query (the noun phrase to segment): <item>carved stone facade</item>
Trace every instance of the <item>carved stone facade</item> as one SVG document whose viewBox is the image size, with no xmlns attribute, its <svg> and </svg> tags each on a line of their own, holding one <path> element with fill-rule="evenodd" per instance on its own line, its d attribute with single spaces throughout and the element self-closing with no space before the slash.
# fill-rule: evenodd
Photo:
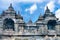
<svg viewBox="0 0 60 40">
<path fill-rule="evenodd" d="M 51 12 L 50 11 L 48 8 L 49 7 L 47 7 L 43 16 L 41 14 L 38 19 L 35 23 L 32 23 L 31 19 L 28 23 L 26 23 L 23 21 L 23 17 L 21 16 L 19 12 L 18 11 L 18 15 L 12 6 L 12 5 L 11 3 L 7 10 L 3 11 L 1 15 L 0 16 L 0 40 L 60 40 L 60 21 L 58 21 L 58 18 L 56 18 L 55 14 L 54 14 Z"/>
</svg>

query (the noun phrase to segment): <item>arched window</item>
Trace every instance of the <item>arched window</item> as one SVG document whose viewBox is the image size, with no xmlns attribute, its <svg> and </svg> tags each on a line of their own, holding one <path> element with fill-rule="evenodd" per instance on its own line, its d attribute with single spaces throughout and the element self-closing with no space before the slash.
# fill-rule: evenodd
<svg viewBox="0 0 60 40">
<path fill-rule="evenodd" d="M 12 19 L 8 18 L 6 18 L 3 23 L 3 27 L 4 31 L 6 29 L 11 29 L 15 30 L 14 27 L 14 21 Z"/>
<path fill-rule="evenodd" d="M 57 20 L 49 20 L 47 24 L 49 30 L 54 30 L 55 29 L 56 21 Z"/>
</svg>

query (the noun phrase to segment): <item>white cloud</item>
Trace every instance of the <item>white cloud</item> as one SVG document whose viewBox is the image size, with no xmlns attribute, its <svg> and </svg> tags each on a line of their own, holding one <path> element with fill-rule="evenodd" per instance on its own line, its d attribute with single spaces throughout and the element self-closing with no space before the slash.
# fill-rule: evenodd
<svg viewBox="0 0 60 40">
<path fill-rule="evenodd" d="M 58 19 L 59 18 L 60 21 L 60 9 L 59 9 L 55 12 L 55 15 Z"/>
<path fill-rule="evenodd" d="M 25 9 L 25 11 L 30 11 L 30 15 L 31 14 L 36 10 L 37 10 L 37 5 L 35 4 L 33 5 L 29 8 Z"/>
<path fill-rule="evenodd" d="M 0 6 L 1 4 L 0 8 L 4 10 L 5 8 L 6 10 L 11 2 L 13 5 L 13 6 L 17 4 L 16 3 L 24 2 L 28 3 L 26 2 L 31 3 L 29 2 L 40 3 L 46 1 L 44 0 L 0 0 Z"/>
<path fill-rule="evenodd" d="M 47 4 L 45 7 L 45 11 L 47 6 L 49 7 L 47 8 L 49 8 L 51 12 L 53 12 L 55 7 L 54 2 L 56 1 L 51 1 L 48 3 Z"/>
</svg>

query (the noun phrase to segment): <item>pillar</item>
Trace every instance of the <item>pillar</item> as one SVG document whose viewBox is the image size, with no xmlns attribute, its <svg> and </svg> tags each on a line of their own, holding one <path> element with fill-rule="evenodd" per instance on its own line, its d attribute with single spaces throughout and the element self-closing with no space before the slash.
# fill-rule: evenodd
<svg viewBox="0 0 60 40">
<path fill-rule="evenodd" d="M 18 24 L 15 23 L 15 32 L 17 35 L 18 31 Z"/>
</svg>

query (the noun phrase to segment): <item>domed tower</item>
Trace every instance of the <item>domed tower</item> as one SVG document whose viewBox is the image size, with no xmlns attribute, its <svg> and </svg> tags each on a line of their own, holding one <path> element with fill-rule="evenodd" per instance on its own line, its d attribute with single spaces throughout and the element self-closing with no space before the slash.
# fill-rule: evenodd
<svg viewBox="0 0 60 40">
<path fill-rule="evenodd" d="M 45 26 L 46 26 L 44 22 L 44 18 L 42 14 L 41 16 L 41 12 L 40 15 L 37 21 L 36 22 L 36 26 L 40 28 L 38 30 L 40 33 L 40 35 L 46 35 L 47 34 L 47 30 Z"/>
<path fill-rule="evenodd" d="M 55 33 L 53 32 L 57 32 L 55 31 L 56 29 L 57 19 L 55 15 L 54 13 L 53 15 L 52 11 L 51 13 L 48 7 L 46 7 L 45 14 L 43 15 L 44 19 L 44 22 L 47 28 L 50 33 L 47 34 L 51 35 L 49 34 L 53 35 Z M 51 32 L 52 32 L 52 33 L 51 34 Z"/>
<path fill-rule="evenodd" d="M 18 33 L 18 31 L 19 27 L 23 27 L 24 26 L 24 22 L 22 16 L 21 17 L 19 10 L 17 15 L 16 11 L 14 9 L 12 4 L 11 3 L 7 10 L 3 11 L 1 15 L 2 19 L 3 24 L 2 22 L 3 26 L 3 30 L 7 30 L 10 31 L 11 30 L 17 33 Z"/>
<path fill-rule="evenodd" d="M 11 3 L 7 10 L 3 11 L 1 15 L 2 16 L 3 26 L 3 30 L 11 30 L 15 31 L 15 24 L 16 20 L 15 22 L 16 19 L 15 18 L 16 12 L 12 6 L 12 5 Z"/>
<path fill-rule="evenodd" d="M 16 18 L 16 22 L 18 25 L 18 30 L 17 28 L 18 32 L 19 32 L 23 31 L 22 32 L 24 31 L 25 21 L 24 23 L 23 18 L 20 14 L 20 11 L 18 11 L 18 14 L 14 17 Z"/>
<path fill-rule="evenodd" d="M 43 19 L 44 21 L 43 14 L 42 16 L 40 12 L 40 15 L 37 21 L 36 20 L 36 25 L 39 26 L 41 25 L 39 24 L 43 24 Z"/>
<path fill-rule="evenodd" d="M 13 3 L 11 3 L 7 10 L 3 11 L 1 15 L 2 16 L 8 16 L 9 17 L 10 15 L 10 18 L 15 18 L 16 12 L 13 7 L 12 4 Z"/>
<path fill-rule="evenodd" d="M 51 17 L 52 17 L 52 19 L 57 18 L 54 16 L 56 15 L 51 12 L 50 11 L 47 5 L 44 15 L 44 18 Z M 55 18 L 53 18 L 53 17 L 54 17 Z"/>
</svg>

